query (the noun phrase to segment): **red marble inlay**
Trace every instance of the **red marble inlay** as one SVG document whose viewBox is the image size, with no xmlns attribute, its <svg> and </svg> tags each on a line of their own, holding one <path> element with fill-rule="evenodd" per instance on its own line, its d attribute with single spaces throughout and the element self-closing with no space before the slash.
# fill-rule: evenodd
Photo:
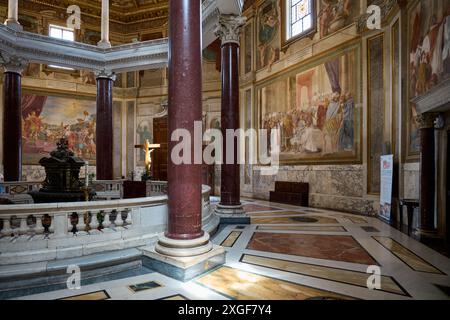
<svg viewBox="0 0 450 320">
<path fill-rule="evenodd" d="M 377 265 L 377 263 L 368 253 L 352 236 L 313 235 L 295 234 L 263 233 L 255 233 L 248 246 L 247 249 L 254 250 L 308 257 L 320 259 L 324 259 L 369 265 Z"/>
</svg>

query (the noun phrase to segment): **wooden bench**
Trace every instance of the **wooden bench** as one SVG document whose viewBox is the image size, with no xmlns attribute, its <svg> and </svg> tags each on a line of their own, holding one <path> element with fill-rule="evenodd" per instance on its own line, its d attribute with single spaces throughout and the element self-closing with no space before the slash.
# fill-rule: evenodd
<svg viewBox="0 0 450 320">
<path fill-rule="evenodd" d="M 275 202 L 295 205 L 307 207 L 309 206 L 309 183 L 291 182 L 285 182 L 277 181 L 275 184 L 275 191 L 270 191 L 270 201 Z"/>
</svg>

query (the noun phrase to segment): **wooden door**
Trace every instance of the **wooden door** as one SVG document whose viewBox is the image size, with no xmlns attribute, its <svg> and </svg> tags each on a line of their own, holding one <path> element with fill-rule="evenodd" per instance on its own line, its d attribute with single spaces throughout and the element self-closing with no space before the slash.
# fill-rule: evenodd
<svg viewBox="0 0 450 320">
<path fill-rule="evenodd" d="M 155 150 L 152 154 L 152 179 L 158 181 L 167 181 L 168 159 L 168 120 L 166 116 L 162 118 L 155 118 L 153 124 L 153 135 L 155 144 L 160 144 L 162 148 Z"/>
</svg>

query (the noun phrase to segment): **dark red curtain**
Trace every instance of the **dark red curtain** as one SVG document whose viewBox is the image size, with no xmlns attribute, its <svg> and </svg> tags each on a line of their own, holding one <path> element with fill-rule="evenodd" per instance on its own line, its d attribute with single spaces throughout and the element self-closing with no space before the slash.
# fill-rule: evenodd
<svg viewBox="0 0 450 320">
<path fill-rule="evenodd" d="M 22 118 L 25 119 L 33 112 L 38 116 L 42 113 L 44 105 L 47 100 L 47 96 L 40 96 L 34 95 L 26 94 L 22 96 Z"/>
</svg>

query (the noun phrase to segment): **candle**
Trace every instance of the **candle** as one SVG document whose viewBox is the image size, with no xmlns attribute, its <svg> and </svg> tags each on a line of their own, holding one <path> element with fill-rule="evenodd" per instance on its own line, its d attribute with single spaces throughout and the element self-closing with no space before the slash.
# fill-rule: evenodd
<svg viewBox="0 0 450 320">
<path fill-rule="evenodd" d="M 85 186 L 87 190 L 89 183 L 88 167 L 88 163 L 86 160 L 85 167 Z"/>
</svg>

